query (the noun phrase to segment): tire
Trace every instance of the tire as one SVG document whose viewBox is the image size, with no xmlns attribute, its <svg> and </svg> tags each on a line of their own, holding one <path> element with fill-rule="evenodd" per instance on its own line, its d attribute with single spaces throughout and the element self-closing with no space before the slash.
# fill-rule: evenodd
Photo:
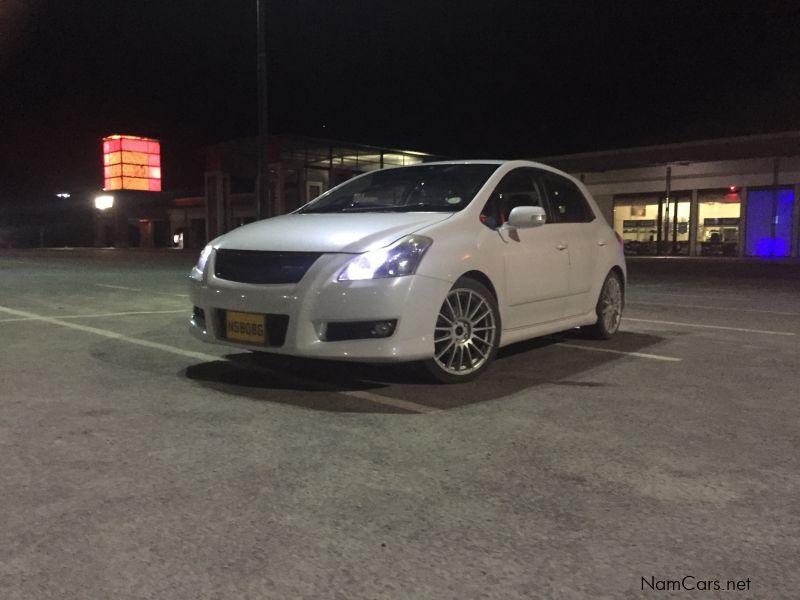
<svg viewBox="0 0 800 600">
<path fill-rule="evenodd" d="M 481 282 L 468 278 L 460 278 L 453 286 L 446 297 L 439 311 L 434 328 L 434 357 L 422 362 L 425 369 L 432 378 L 441 383 L 457 383 L 471 381 L 485 371 L 494 359 L 497 353 L 501 329 L 499 310 L 494 296 Z"/>
<path fill-rule="evenodd" d="M 624 290 L 621 278 L 618 273 L 612 271 L 607 276 L 601 289 L 596 306 L 597 320 L 595 324 L 581 328 L 588 336 L 597 339 L 611 339 L 619 329 L 624 305 Z"/>
</svg>

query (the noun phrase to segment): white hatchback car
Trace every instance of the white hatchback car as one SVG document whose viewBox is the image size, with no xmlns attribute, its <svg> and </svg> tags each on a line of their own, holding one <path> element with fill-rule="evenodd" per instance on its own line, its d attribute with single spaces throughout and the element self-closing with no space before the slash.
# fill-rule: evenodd
<svg viewBox="0 0 800 600">
<path fill-rule="evenodd" d="M 438 381 L 455 382 L 471 380 L 489 366 L 500 346 L 581 326 L 598 338 L 610 338 L 619 327 L 623 307 L 626 268 L 620 240 L 602 217 L 592 197 L 579 181 L 546 165 L 525 161 L 463 161 L 434 163 L 368 172 L 341 184 L 292 213 L 242 226 L 207 244 L 191 273 L 192 333 L 201 340 L 253 350 L 307 357 L 367 362 L 421 361 Z"/>
</svg>

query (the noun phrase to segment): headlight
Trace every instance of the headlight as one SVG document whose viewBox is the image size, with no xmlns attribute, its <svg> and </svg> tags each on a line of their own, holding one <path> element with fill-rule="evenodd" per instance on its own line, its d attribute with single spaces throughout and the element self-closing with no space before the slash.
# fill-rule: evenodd
<svg viewBox="0 0 800 600">
<path fill-rule="evenodd" d="M 210 243 L 204 247 L 200 255 L 197 263 L 195 268 L 201 273 L 203 273 L 205 269 L 208 259 L 212 251 L 212 247 Z"/>
<path fill-rule="evenodd" d="M 432 243 L 432 239 L 422 236 L 411 235 L 404 238 L 391 246 L 370 251 L 357 256 L 350 261 L 338 276 L 338 281 L 350 281 L 394 277 L 414 274 L 423 256 Z"/>
</svg>

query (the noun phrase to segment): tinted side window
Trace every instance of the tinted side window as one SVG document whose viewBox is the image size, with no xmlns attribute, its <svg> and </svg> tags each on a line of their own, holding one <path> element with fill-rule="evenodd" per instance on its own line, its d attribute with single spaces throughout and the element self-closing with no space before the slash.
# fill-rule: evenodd
<svg viewBox="0 0 800 600">
<path fill-rule="evenodd" d="M 566 223 L 589 222 L 595 218 L 582 192 L 572 181 L 558 175 L 549 172 L 543 174 L 554 222 Z"/>
<path fill-rule="evenodd" d="M 538 180 L 538 173 L 531 169 L 520 168 L 509 172 L 499 183 L 484 207 L 481 216 L 481 221 L 487 226 L 494 229 L 506 222 L 512 209 L 518 206 L 536 206 L 545 207 L 543 196 Z"/>
</svg>

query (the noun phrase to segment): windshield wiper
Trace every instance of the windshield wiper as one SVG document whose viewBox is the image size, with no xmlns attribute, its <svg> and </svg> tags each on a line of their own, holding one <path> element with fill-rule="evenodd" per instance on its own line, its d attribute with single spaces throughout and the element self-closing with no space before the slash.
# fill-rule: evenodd
<svg viewBox="0 0 800 600">
<path fill-rule="evenodd" d="M 300 211 L 302 213 L 339 213 L 362 212 L 378 212 L 393 211 L 404 208 L 393 205 L 363 205 L 353 204 L 355 205 L 343 206 L 329 206 L 316 209 L 312 208 Z"/>
<path fill-rule="evenodd" d="M 338 211 L 343 212 L 373 212 L 393 211 L 402 208 L 395 205 L 356 205 L 342 208 Z"/>
<path fill-rule="evenodd" d="M 438 204 L 422 203 L 417 203 L 408 205 L 396 207 L 399 212 L 454 212 L 458 209 L 450 204 L 450 206 Z"/>
<path fill-rule="evenodd" d="M 456 208 L 448 206 L 420 203 L 419 204 L 403 205 L 377 205 L 361 206 L 329 207 L 317 209 L 311 209 L 299 211 L 303 214 L 318 213 L 344 213 L 367 212 L 455 212 Z"/>
</svg>

